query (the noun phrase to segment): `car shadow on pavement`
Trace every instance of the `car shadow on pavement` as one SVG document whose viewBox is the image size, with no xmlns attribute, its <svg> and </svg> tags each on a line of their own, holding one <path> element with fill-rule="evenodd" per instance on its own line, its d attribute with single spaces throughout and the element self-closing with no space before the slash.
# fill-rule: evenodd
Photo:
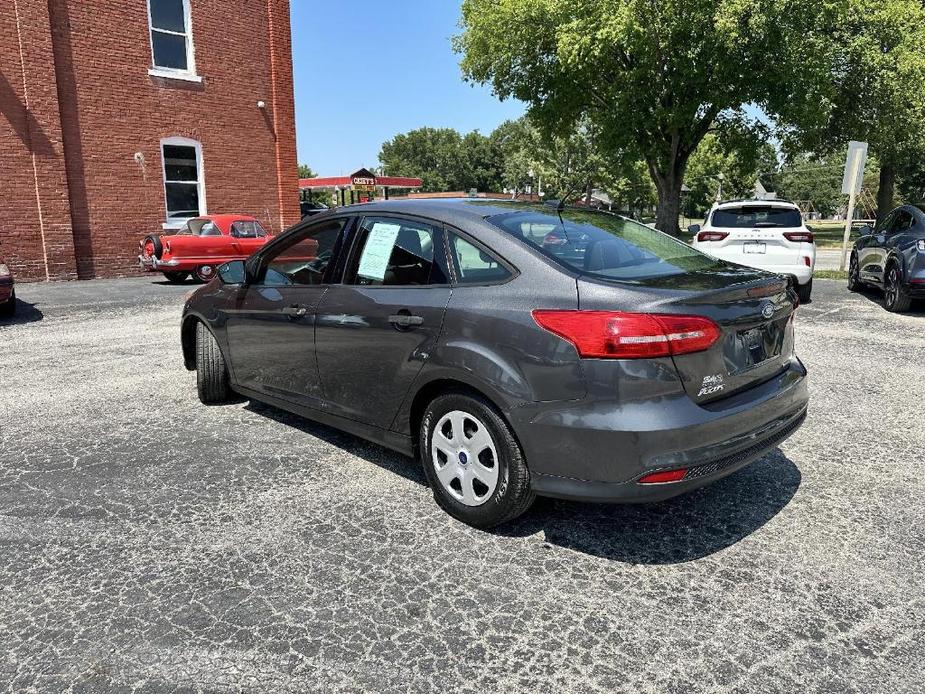
<svg viewBox="0 0 925 694">
<path fill-rule="evenodd" d="M 634 564 L 677 564 L 703 558 L 731 546 L 755 532 L 780 512 L 791 500 L 801 483 L 801 474 L 796 465 L 776 448 L 772 453 L 725 478 L 693 492 L 662 502 L 650 504 L 597 504 L 539 499 L 528 514 L 499 530 L 500 534 L 518 536 L 543 532 L 547 543 L 603 558 Z"/>
<path fill-rule="evenodd" d="M 427 486 L 427 481 L 419 464 L 411 458 L 354 435 L 255 400 L 250 400 L 245 407 L 247 410 L 294 428 L 344 450 L 353 455 L 423 486 Z"/>
<path fill-rule="evenodd" d="M 499 536 L 522 537 L 543 533 L 547 543 L 603 558 L 634 564 L 676 564 L 699 559 L 731 546 L 758 530 L 786 506 L 799 488 L 802 478 L 798 467 L 776 448 L 772 453 L 714 484 L 663 502 L 651 504 L 598 504 L 538 498 L 529 512 L 517 520 L 488 531 Z M 412 459 L 350 434 L 251 399 L 244 408 L 323 440 L 368 462 L 424 486 L 428 483 L 419 464 Z"/>
<path fill-rule="evenodd" d="M 865 299 L 876 305 L 885 312 L 884 297 L 882 290 L 865 286 L 854 294 Z M 913 299 L 910 308 L 906 311 L 898 315 L 925 316 L 925 300 L 918 299 Z"/>
<path fill-rule="evenodd" d="M 33 304 L 18 298 L 16 300 L 16 309 L 14 315 L 10 317 L 0 317 L 0 327 L 11 325 L 23 324 L 41 321 L 44 317 L 44 313 Z"/>
</svg>

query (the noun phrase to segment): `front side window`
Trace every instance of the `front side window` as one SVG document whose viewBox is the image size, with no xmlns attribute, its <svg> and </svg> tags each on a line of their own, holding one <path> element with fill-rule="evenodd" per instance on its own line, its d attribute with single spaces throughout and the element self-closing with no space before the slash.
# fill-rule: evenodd
<svg viewBox="0 0 925 694">
<path fill-rule="evenodd" d="M 284 244 L 272 250 L 262 263 L 263 269 L 261 283 L 268 286 L 312 285 L 324 284 L 328 281 L 328 268 L 337 251 L 345 223 L 344 219 L 330 220 L 319 226 L 314 226 L 292 237 Z"/>
<path fill-rule="evenodd" d="M 187 73 L 194 73 L 188 0 L 149 0 L 149 16 L 153 66 L 159 69 Z"/>
<path fill-rule="evenodd" d="M 773 206 L 751 206 L 718 209 L 713 212 L 711 226 L 721 228 L 798 228 L 802 226 L 802 217 L 799 209 Z"/>
<path fill-rule="evenodd" d="M 198 142 L 181 138 L 170 138 L 162 142 L 162 154 L 165 194 L 168 222 L 183 220 L 206 214 L 203 178 L 201 147 Z"/>
<path fill-rule="evenodd" d="M 438 261 L 443 252 L 443 231 L 430 225 L 403 219 L 366 217 L 362 222 L 359 233 L 359 253 L 354 265 L 352 275 L 354 284 L 366 286 L 401 286 L 447 284 L 448 279 L 442 263 Z M 435 247 L 439 248 L 435 259 Z"/>
<path fill-rule="evenodd" d="M 256 220 L 240 220 L 232 223 L 231 228 L 231 236 L 238 238 L 262 238 L 268 235 L 266 231 Z"/>
<path fill-rule="evenodd" d="M 606 279 L 625 281 L 638 281 L 724 267 L 722 263 L 665 234 L 638 223 L 615 215 L 567 207 L 560 214 L 546 206 L 524 206 L 519 211 L 494 215 L 487 218 L 489 222 L 573 271 Z"/>
</svg>

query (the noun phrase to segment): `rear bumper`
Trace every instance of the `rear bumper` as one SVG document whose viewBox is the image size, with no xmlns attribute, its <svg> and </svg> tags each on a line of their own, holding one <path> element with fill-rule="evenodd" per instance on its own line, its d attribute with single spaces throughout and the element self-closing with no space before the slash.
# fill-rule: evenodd
<svg viewBox="0 0 925 694">
<path fill-rule="evenodd" d="M 159 272 L 175 270 L 180 265 L 180 261 L 176 259 L 166 261 L 162 261 L 156 258 L 139 255 L 138 257 L 139 265 L 144 271 L 155 272 Z"/>
<path fill-rule="evenodd" d="M 0 303 L 7 303 L 11 298 L 13 296 L 14 286 L 12 282 L 0 282 Z"/>
<path fill-rule="evenodd" d="M 699 406 L 684 393 L 622 404 L 618 398 L 603 400 L 591 398 L 528 409 L 510 415 L 530 467 L 534 490 L 539 494 L 567 498 L 606 501 L 654 501 L 674 496 L 715 481 L 769 452 L 798 428 L 805 417 L 808 401 L 806 370 L 795 356 L 783 372 L 766 382 L 718 402 Z M 649 485 L 635 482 L 646 473 L 684 467 L 690 471 L 681 482 Z"/>
<path fill-rule="evenodd" d="M 692 244 L 694 248 L 722 260 L 782 275 L 795 277 L 798 283 L 802 285 L 807 283 L 812 279 L 816 256 L 816 247 L 808 243 L 802 244 L 800 250 L 790 249 L 784 254 L 775 254 L 768 256 L 760 254 L 745 254 L 738 250 L 727 250 L 723 248 L 712 248 L 710 242 Z M 810 264 L 806 266 L 804 258 L 809 258 Z M 767 262 L 770 257 L 775 257 L 775 262 Z"/>
</svg>

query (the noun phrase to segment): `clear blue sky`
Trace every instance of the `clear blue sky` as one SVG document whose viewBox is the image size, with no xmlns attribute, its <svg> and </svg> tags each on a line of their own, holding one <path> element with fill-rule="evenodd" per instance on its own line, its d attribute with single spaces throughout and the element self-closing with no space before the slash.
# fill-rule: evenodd
<svg viewBox="0 0 925 694">
<path fill-rule="evenodd" d="M 310 165 L 319 175 L 345 175 L 362 166 L 376 166 L 381 143 L 399 133 L 423 126 L 452 127 L 464 133 L 476 129 L 486 134 L 506 119 L 520 117 L 525 107 L 516 101 L 499 102 L 488 89 L 464 83 L 449 39 L 458 32 L 459 3 L 452 0 L 355 0 L 351 1 L 291 0 L 298 162 Z"/>
</svg>

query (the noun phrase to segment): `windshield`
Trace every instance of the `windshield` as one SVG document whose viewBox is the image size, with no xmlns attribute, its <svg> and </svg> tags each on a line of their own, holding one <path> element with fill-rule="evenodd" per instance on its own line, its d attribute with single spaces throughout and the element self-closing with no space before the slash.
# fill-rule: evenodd
<svg viewBox="0 0 925 694">
<path fill-rule="evenodd" d="M 520 239 L 571 270 L 604 278 L 628 281 L 641 280 L 723 267 L 722 263 L 665 234 L 638 223 L 611 214 L 567 208 L 559 215 L 548 206 L 532 206 L 518 211 L 491 216 L 487 220 L 504 231 Z"/>
<path fill-rule="evenodd" d="M 802 226 L 802 219 L 800 211 L 794 208 L 763 206 L 744 206 L 740 207 L 718 209 L 713 212 L 711 226 L 723 228 L 798 228 Z"/>
</svg>

